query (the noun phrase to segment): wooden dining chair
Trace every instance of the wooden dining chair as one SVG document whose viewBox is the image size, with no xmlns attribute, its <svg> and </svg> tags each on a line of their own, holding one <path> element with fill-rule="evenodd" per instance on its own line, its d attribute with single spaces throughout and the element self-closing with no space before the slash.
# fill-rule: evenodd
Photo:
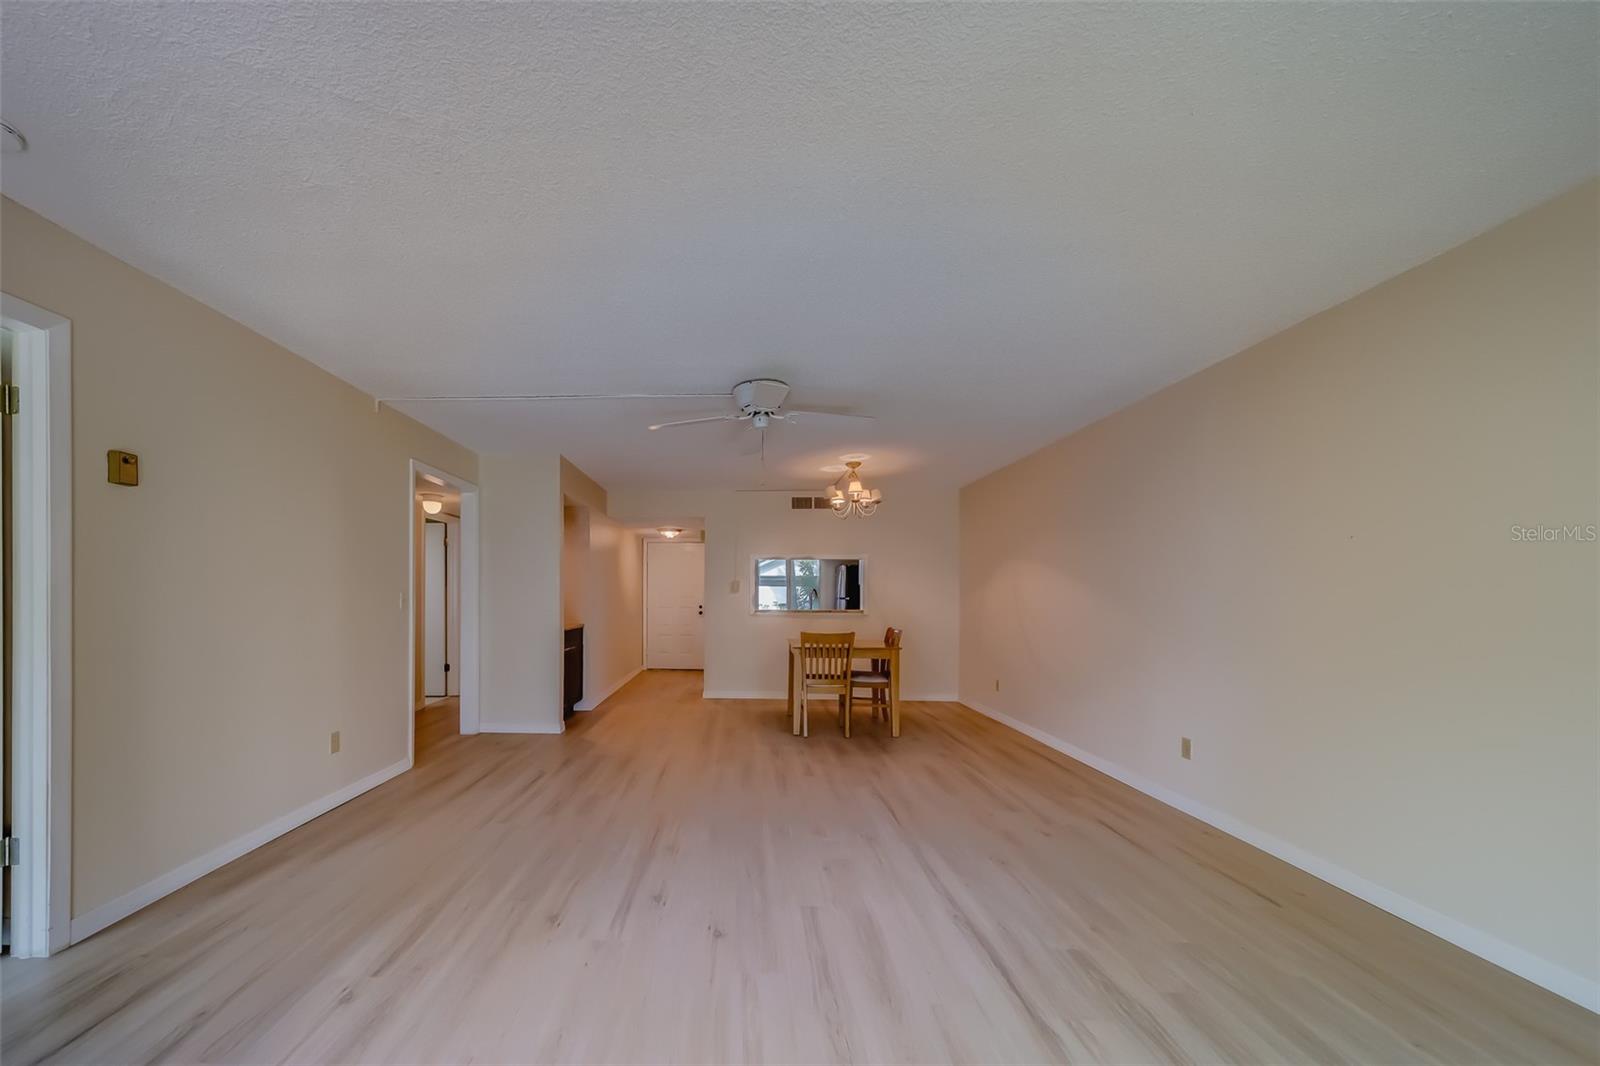
<svg viewBox="0 0 1600 1066">
<path fill-rule="evenodd" d="M 873 659 L 869 670 L 851 670 L 851 697 L 853 702 L 857 689 L 867 688 L 874 719 L 881 717 L 886 721 L 889 717 L 888 692 L 891 681 L 889 659 Z M 885 647 L 899 648 L 904 631 L 898 628 L 888 627 L 885 632 L 883 643 Z"/>
<path fill-rule="evenodd" d="M 855 633 L 813 633 L 801 632 L 800 639 L 801 684 L 801 736 L 809 736 L 809 705 L 812 698 L 825 697 L 837 700 L 844 737 L 850 737 L 851 671 Z"/>
</svg>

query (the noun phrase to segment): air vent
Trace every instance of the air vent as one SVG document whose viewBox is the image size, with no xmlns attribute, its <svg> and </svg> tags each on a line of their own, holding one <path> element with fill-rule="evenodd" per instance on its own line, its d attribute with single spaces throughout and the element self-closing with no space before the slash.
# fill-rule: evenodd
<svg viewBox="0 0 1600 1066">
<path fill-rule="evenodd" d="M 795 496 L 791 498 L 791 509 L 797 510 L 814 508 L 814 498 L 810 497 Z"/>
</svg>

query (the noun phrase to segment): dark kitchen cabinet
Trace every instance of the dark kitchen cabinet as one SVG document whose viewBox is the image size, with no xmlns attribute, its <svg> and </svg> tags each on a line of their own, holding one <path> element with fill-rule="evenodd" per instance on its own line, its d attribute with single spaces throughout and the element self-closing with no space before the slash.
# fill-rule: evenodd
<svg viewBox="0 0 1600 1066">
<path fill-rule="evenodd" d="M 583 626 L 579 625 L 564 630 L 563 650 L 564 676 L 563 690 L 564 716 L 571 716 L 574 712 L 575 706 L 583 697 Z"/>
</svg>

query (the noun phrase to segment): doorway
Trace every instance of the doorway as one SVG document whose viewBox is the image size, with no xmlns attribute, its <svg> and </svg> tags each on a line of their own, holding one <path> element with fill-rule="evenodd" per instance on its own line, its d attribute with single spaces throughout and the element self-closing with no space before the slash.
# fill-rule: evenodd
<svg viewBox="0 0 1600 1066">
<path fill-rule="evenodd" d="M 43 957 L 66 947 L 70 939 L 71 773 L 71 411 L 70 325 L 65 318 L 0 293 L 0 323 L 9 359 L 3 387 L 5 487 L 9 500 L 6 543 L 4 636 L 7 647 L 5 749 L 0 764 L 0 791 L 6 799 L 5 824 L 0 840 L 9 906 L 8 948 L 15 957 Z"/>
<path fill-rule="evenodd" d="M 14 374 L 13 362 L 15 334 L 11 328 L 0 324 L 0 388 L 7 394 L 0 404 L 6 415 L 0 419 L 0 514 L 4 532 L 0 537 L 0 588 L 3 592 L 3 606 L 0 610 L 0 686 L 3 690 L 3 723 L 0 727 L 0 818 L 4 818 L 0 836 L 8 841 L 12 837 L 13 815 L 11 790 L 7 787 L 8 767 L 13 748 L 12 729 L 13 706 L 12 605 L 15 576 L 13 569 L 13 475 L 10 464 L 13 451 L 9 396 Z M 0 952 L 9 953 L 11 948 L 12 894 L 12 870 L 8 855 L 0 859 Z"/>
<path fill-rule="evenodd" d="M 645 667 L 652 669 L 704 669 L 704 609 L 705 563 L 703 542 L 649 541 L 645 547 Z"/>
<path fill-rule="evenodd" d="M 459 657 L 459 531 L 459 515 L 445 511 L 425 519 L 423 545 L 423 588 L 421 604 L 423 619 L 423 694 L 427 702 L 459 695 L 459 671 L 452 667 Z"/>
<path fill-rule="evenodd" d="M 410 539 L 411 572 L 407 597 L 409 661 L 408 744 L 413 765 L 416 757 L 417 715 L 431 699 L 457 698 L 458 706 L 450 709 L 457 722 L 449 731 L 472 735 L 479 731 L 479 498 L 477 485 L 414 459 L 410 463 L 406 500 Z"/>
</svg>

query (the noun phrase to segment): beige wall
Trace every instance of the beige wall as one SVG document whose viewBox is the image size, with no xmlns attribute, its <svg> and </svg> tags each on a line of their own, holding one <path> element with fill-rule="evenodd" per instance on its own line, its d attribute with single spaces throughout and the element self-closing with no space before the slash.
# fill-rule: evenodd
<svg viewBox="0 0 1600 1066">
<path fill-rule="evenodd" d="M 655 522 L 704 519 L 706 546 L 705 692 L 709 696 L 783 698 L 786 675 L 785 642 L 805 628 L 857 631 L 862 637 L 880 638 L 889 624 L 905 629 L 905 677 L 902 694 L 907 698 L 953 699 L 957 688 L 958 632 L 958 499 L 955 491 L 903 488 L 884 483 L 886 500 L 875 517 L 841 520 L 827 512 L 790 510 L 790 496 L 780 493 L 612 491 L 611 512 L 622 519 Z M 755 615 L 751 609 L 752 558 L 757 555 L 862 557 L 866 559 L 866 611 L 860 615 Z"/>
<path fill-rule="evenodd" d="M 564 504 L 563 524 L 562 589 L 564 625 L 584 624 L 584 696 L 577 706 L 585 710 L 595 707 L 642 664 L 642 542 L 639 535 L 607 517 L 608 491 L 564 456 L 560 461 L 560 481 Z"/>
<path fill-rule="evenodd" d="M 408 757 L 408 459 L 415 457 L 470 479 L 478 475 L 475 455 L 393 411 L 374 412 L 370 398 L 260 336 L 5 199 L 0 201 L 0 289 L 71 320 L 73 345 L 74 585 L 73 914 L 81 916 L 202 855 Z M 111 447 L 140 453 L 141 486 L 121 489 L 105 481 L 105 451 Z M 342 753 L 329 754 L 331 731 L 342 732 Z"/>
<path fill-rule="evenodd" d="M 1519 542 L 1512 527 L 1597 523 L 1598 186 L 1592 183 L 966 487 L 962 493 L 961 690 L 965 701 L 990 707 L 1400 895 L 1532 957 L 1584 982 L 1600 976 L 1597 732 L 1597 546 L 1592 542 Z M 1194 738 L 1193 761 L 1179 759 L 1179 737 Z"/>
<path fill-rule="evenodd" d="M 604 513 L 609 509 L 606 490 L 565 457 L 560 457 L 560 482 L 562 495 L 570 503 Z"/>
<path fill-rule="evenodd" d="M 587 614 L 586 587 L 589 558 L 589 508 L 567 504 L 562 509 L 563 528 L 561 566 L 561 594 L 563 627 L 569 627 L 582 624 Z"/>
<path fill-rule="evenodd" d="M 562 732 L 561 663 L 561 577 L 563 529 L 560 456 L 550 454 L 482 457 L 479 464 L 481 563 L 481 730 L 485 732 Z"/>
<path fill-rule="evenodd" d="M 587 572 L 585 582 L 585 675 L 583 708 L 595 706 L 619 684 L 639 669 L 642 663 L 642 536 L 600 512 L 588 511 Z"/>
</svg>

